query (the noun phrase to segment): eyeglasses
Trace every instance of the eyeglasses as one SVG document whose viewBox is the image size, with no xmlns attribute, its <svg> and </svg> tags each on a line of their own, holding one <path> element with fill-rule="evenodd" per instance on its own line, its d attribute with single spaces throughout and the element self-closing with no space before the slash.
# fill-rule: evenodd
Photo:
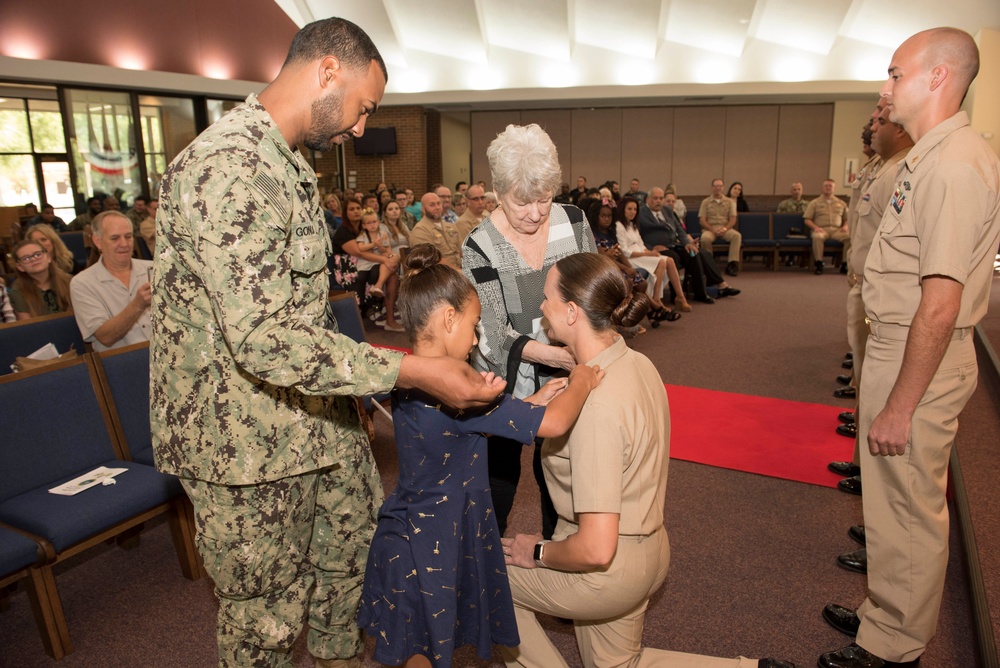
<svg viewBox="0 0 1000 668">
<path fill-rule="evenodd" d="M 47 254 L 47 251 L 41 250 L 31 254 L 25 255 L 17 259 L 17 262 L 22 263 L 38 260 Z"/>
</svg>

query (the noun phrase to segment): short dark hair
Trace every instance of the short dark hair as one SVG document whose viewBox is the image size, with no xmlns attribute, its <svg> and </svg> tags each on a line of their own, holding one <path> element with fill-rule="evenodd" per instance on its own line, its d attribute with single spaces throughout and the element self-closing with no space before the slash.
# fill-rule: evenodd
<svg viewBox="0 0 1000 668">
<path fill-rule="evenodd" d="M 355 69 L 363 69 L 368 67 L 373 60 L 378 64 L 387 83 L 388 75 L 385 63 L 377 48 L 366 33 L 360 27 L 345 19 L 332 17 L 309 23 L 300 30 L 294 38 L 285 61 L 285 65 L 299 62 L 319 59 L 329 55 L 337 57 L 343 64 Z"/>
<path fill-rule="evenodd" d="M 147 204 L 149 203 L 149 199 L 146 196 L 142 195 L 137 195 L 133 200 L 133 206 L 140 201 Z"/>
<path fill-rule="evenodd" d="M 468 185 L 467 181 L 462 180 L 458 181 L 455 185 L 455 190 L 459 190 L 462 185 Z"/>
</svg>

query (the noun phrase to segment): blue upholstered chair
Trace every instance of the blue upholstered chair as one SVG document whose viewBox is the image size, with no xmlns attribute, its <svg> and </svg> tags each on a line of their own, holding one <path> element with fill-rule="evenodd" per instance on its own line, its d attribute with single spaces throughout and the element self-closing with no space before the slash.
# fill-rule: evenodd
<svg viewBox="0 0 1000 668">
<path fill-rule="evenodd" d="M 150 422 L 149 363 L 149 342 L 142 342 L 136 344 L 95 354 L 96 369 L 105 400 L 109 408 L 115 433 L 123 447 L 124 458 L 154 467 Z"/>
<path fill-rule="evenodd" d="M 40 540 L 36 540 L 14 529 L 0 525 L 0 598 L 8 586 L 23 580 L 45 651 L 52 658 L 58 660 L 72 651 L 64 614 L 55 586 L 50 564 L 55 555 L 51 547 Z"/>
<path fill-rule="evenodd" d="M 334 317 L 337 323 L 339 331 L 358 343 L 366 343 L 366 335 L 364 330 L 362 317 L 353 293 L 337 293 L 329 297 Z M 371 400 L 381 403 L 390 397 L 384 393 L 364 398 L 365 409 L 371 412 Z"/>
<path fill-rule="evenodd" d="M 743 255 L 763 255 L 765 265 L 774 269 L 776 264 L 778 243 L 771 235 L 771 213 L 739 213 L 738 218 L 738 227 L 743 237 L 741 250 Z"/>
<path fill-rule="evenodd" d="M 192 580 L 200 576 L 187 501 L 178 480 L 143 464 L 123 460 L 112 426 L 112 422 L 97 383 L 96 367 L 89 355 L 0 379 L 0 401 L 5 413 L 4 437 L 0 442 L 0 522 L 35 535 L 52 545 L 56 564 L 161 514 L 167 515 L 183 574 Z M 72 496 L 52 494 L 48 490 L 100 467 L 128 469 L 109 486 L 98 485 Z M 60 403 L 56 420 L 51 397 L 70 396 L 73 400 Z"/>
<path fill-rule="evenodd" d="M 802 214 L 798 213 L 773 213 L 772 220 L 773 238 L 777 241 L 779 254 L 798 257 L 800 266 L 805 266 L 808 259 L 811 255 L 811 239 L 806 232 L 806 228 Z M 791 238 L 787 236 L 794 230 L 798 230 L 798 235 Z"/>
<path fill-rule="evenodd" d="M 12 373 L 11 366 L 17 356 L 27 356 L 49 343 L 53 343 L 60 353 L 66 353 L 72 348 L 80 355 L 86 354 L 86 348 L 73 314 L 54 314 L 11 323 L 0 324 L 0 376 Z"/>
<path fill-rule="evenodd" d="M 74 258 L 74 273 L 77 273 L 86 268 L 89 255 L 89 250 L 84 244 L 84 233 L 81 231 L 73 231 L 60 234 L 60 238 L 73 254 Z"/>
</svg>

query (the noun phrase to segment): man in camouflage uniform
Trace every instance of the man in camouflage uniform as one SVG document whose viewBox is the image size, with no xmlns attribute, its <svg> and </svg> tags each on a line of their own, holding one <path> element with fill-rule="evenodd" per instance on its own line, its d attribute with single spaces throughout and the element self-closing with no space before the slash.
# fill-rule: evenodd
<svg viewBox="0 0 1000 668">
<path fill-rule="evenodd" d="M 799 182 L 794 182 L 791 187 L 791 193 L 792 197 L 784 200 L 780 202 L 777 208 L 777 213 L 804 213 L 808 205 L 808 201 L 803 199 L 803 185 Z"/>
<path fill-rule="evenodd" d="M 360 136 L 383 94 L 387 76 L 382 58 L 363 30 L 339 18 L 307 24 L 297 35 L 279 75 L 259 96 L 253 95 L 201 135 L 174 160 L 163 180 L 158 218 L 151 354 L 151 425 L 158 468 L 179 476 L 195 508 L 199 550 L 219 596 L 218 639 L 221 666 L 291 666 L 291 647 L 308 619 L 308 647 L 320 667 L 357 665 L 361 642 L 355 619 L 367 551 L 382 494 L 379 476 L 350 396 L 384 392 L 394 386 L 418 387 L 459 408 L 488 402 L 500 393 L 501 382 L 487 383 L 467 365 L 456 360 L 419 358 L 359 345 L 337 332 L 329 312 L 326 262 L 330 241 L 319 204 L 316 176 L 295 147 L 300 143 L 325 153 L 349 135 Z"/>
</svg>

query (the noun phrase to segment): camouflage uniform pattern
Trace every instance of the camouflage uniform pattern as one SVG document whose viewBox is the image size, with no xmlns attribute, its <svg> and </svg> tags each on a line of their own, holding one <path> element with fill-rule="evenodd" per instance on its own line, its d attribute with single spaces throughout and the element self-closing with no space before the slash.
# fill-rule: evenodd
<svg viewBox="0 0 1000 668">
<path fill-rule="evenodd" d="M 808 206 L 809 202 L 803 199 L 797 200 L 790 198 L 780 202 L 777 208 L 777 213 L 804 213 Z"/>
<path fill-rule="evenodd" d="M 220 597 L 219 636 L 221 665 L 283 665 L 285 640 L 293 639 L 309 614 L 311 647 L 318 657 L 351 656 L 359 646 L 354 620 L 363 568 L 382 490 L 351 395 L 389 391 L 398 376 L 401 354 L 360 346 L 337 332 L 328 303 L 327 255 L 331 246 L 318 198 L 315 174 L 300 154 L 292 150 L 255 94 L 251 96 L 192 142 L 169 166 L 161 188 L 151 314 L 151 427 L 157 468 L 182 478 L 196 508 L 200 550 Z M 308 494 L 326 499 L 313 514 Z M 279 512 L 274 495 L 287 499 Z M 313 563 L 312 555 L 328 555 Z"/>
</svg>

